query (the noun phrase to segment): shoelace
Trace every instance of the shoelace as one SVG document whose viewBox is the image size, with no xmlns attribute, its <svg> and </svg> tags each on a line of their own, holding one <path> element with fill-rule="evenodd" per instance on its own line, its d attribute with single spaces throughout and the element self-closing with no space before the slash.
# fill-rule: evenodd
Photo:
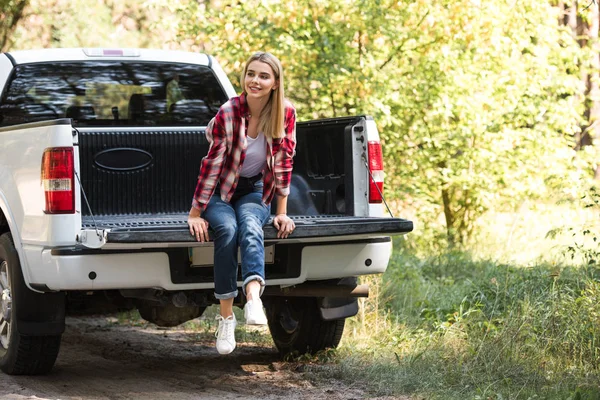
<svg viewBox="0 0 600 400">
<path fill-rule="evenodd" d="M 223 337 L 220 335 L 224 335 L 225 338 L 228 338 L 231 334 L 230 330 L 231 330 L 234 324 L 233 323 L 233 317 L 232 317 L 225 318 L 220 315 L 217 315 L 216 319 L 220 322 L 217 331 L 216 330 L 215 335 L 218 339 L 219 338 Z M 228 323 L 229 318 L 230 318 L 231 323 Z"/>
</svg>

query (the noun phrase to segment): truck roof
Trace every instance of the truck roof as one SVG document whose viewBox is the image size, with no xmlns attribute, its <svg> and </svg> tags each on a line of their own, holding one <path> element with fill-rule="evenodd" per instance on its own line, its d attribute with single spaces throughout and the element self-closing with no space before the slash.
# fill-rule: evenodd
<svg viewBox="0 0 600 400">
<path fill-rule="evenodd" d="M 145 49 L 121 48 L 54 48 L 50 49 L 42 49 L 11 51 L 4 54 L 13 59 L 14 64 L 21 64 L 42 62 L 63 61 L 113 60 L 119 60 L 169 62 L 185 63 L 209 66 L 215 61 L 209 55 L 199 53 L 171 50 Z"/>
</svg>

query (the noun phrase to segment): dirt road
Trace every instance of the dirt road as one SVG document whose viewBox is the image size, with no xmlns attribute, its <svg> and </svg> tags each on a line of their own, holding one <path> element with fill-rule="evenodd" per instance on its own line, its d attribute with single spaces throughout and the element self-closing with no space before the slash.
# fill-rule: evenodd
<svg viewBox="0 0 600 400">
<path fill-rule="evenodd" d="M 306 379 L 302 371 L 302 365 L 280 362 L 274 347 L 242 342 L 233 354 L 226 356 L 218 356 L 208 333 L 204 334 L 181 328 L 157 329 L 154 325 L 130 326 L 115 324 L 113 320 L 102 317 L 69 317 L 59 356 L 53 372 L 47 376 L 38 377 L 8 376 L 0 373 L 0 399 L 80 399 L 85 400 L 110 399 L 275 399 L 361 399 L 369 396 L 360 388 L 350 388 L 338 381 L 329 380 L 316 386 Z"/>
</svg>

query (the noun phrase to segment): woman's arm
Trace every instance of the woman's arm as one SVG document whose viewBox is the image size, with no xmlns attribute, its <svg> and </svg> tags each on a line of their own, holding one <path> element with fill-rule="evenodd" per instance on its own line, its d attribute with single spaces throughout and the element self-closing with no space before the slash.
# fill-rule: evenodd
<svg viewBox="0 0 600 400">
<path fill-rule="evenodd" d="M 277 196 L 285 196 L 289 195 L 293 165 L 293 157 L 295 156 L 296 142 L 296 115 L 294 107 L 290 105 L 286 107 L 285 126 L 285 136 L 281 139 L 281 143 L 277 151 L 274 156 L 274 168 L 275 188 Z"/>
<path fill-rule="evenodd" d="M 277 195 L 277 205 L 275 215 L 281 215 L 279 214 L 287 215 L 287 200 L 288 196 L 283 196 Z"/>
<path fill-rule="evenodd" d="M 203 158 L 197 184 L 188 218 L 189 230 L 192 236 L 195 236 L 196 240 L 202 242 L 209 241 L 208 229 L 209 223 L 200 216 L 205 209 L 209 201 L 212 196 L 218 180 L 222 172 L 226 150 L 226 136 L 222 122 L 222 113 L 220 112 L 209 123 L 206 130 L 206 137 L 210 144 L 209 150 L 207 156 Z"/>
<path fill-rule="evenodd" d="M 226 140 L 226 133 L 224 128 L 222 111 L 220 111 L 209 123 L 206 129 L 206 137 L 210 144 L 209 150 L 207 156 L 202 159 L 199 176 L 192 203 L 192 208 L 196 209 L 201 213 L 204 211 L 213 193 L 223 169 L 227 145 Z"/>
<path fill-rule="evenodd" d="M 275 173 L 277 206 L 273 223 L 278 232 L 277 238 L 286 238 L 295 230 L 295 225 L 292 219 L 287 216 L 287 201 L 290 190 L 292 170 L 296 144 L 296 116 L 295 109 L 290 105 L 286 110 L 286 135 L 282 140 L 282 144 L 275 158 Z"/>
<path fill-rule="evenodd" d="M 292 233 L 295 228 L 295 224 L 293 220 L 287 215 L 287 202 L 288 196 L 277 195 L 277 200 L 276 215 L 273 221 L 274 226 L 278 231 L 277 238 L 286 238 Z"/>
</svg>

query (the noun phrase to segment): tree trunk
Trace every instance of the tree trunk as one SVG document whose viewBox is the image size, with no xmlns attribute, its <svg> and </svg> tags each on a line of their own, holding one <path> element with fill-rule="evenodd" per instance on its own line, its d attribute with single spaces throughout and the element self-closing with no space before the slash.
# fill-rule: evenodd
<svg viewBox="0 0 600 400">
<path fill-rule="evenodd" d="M 593 144 L 593 138 L 600 134 L 600 88 L 599 84 L 600 74 L 600 50 L 598 46 L 599 20 L 599 8 L 597 2 L 590 0 L 589 4 L 585 5 L 586 18 L 583 18 L 579 11 L 579 5 L 576 0 L 568 6 L 564 6 L 564 2 L 560 4 L 564 10 L 562 21 L 564 25 L 569 26 L 580 47 L 590 49 L 590 59 L 585 63 L 580 66 L 581 78 L 585 88 L 584 94 L 585 98 L 584 122 L 581 127 L 581 132 L 576 135 L 576 149 L 578 150 L 585 146 Z"/>
<path fill-rule="evenodd" d="M 456 220 L 456 216 L 451 206 L 452 201 L 450 192 L 448 188 L 443 188 L 441 192 L 442 192 L 442 197 L 444 214 L 446 223 L 447 230 L 447 234 L 448 246 L 451 249 L 455 248 L 459 241 L 455 224 Z"/>
<path fill-rule="evenodd" d="M 589 49 L 590 59 L 580 65 L 581 80 L 585 88 L 584 95 L 584 121 L 580 127 L 580 131 L 575 136 L 575 149 L 579 150 L 586 146 L 594 145 L 594 138 L 600 138 L 600 48 L 598 43 L 599 25 L 599 7 L 596 0 L 591 0 L 580 8 L 577 0 L 574 0 L 568 7 L 561 1 L 558 6 L 564 9 L 563 17 L 561 21 L 565 26 L 569 26 L 574 37 L 582 49 Z M 596 165 L 594 177 L 600 181 L 600 166 Z M 585 19 L 581 14 L 585 12 Z"/>
<path fill-rule="evenodd" d="M 585 122 L 579 140 L 577 144 L 578 148 L 593 144 L 593 138 L 600 134 L 600 89 L 598 80 L 600 79 L 600 57 L 598 45 L 599 18 L 598 11 L 598 4 L 594 0 L 588 7 L 589 17 L 586 21 L 580 16 L 577 17 L 579 43 L 582 48 L 590 48 L 591 52 L 590 58 L 588 62 L 589 68 L 582 68 L 582 80 L 585 84 L 585 110 L 584 114 Z"/>
</svg>

